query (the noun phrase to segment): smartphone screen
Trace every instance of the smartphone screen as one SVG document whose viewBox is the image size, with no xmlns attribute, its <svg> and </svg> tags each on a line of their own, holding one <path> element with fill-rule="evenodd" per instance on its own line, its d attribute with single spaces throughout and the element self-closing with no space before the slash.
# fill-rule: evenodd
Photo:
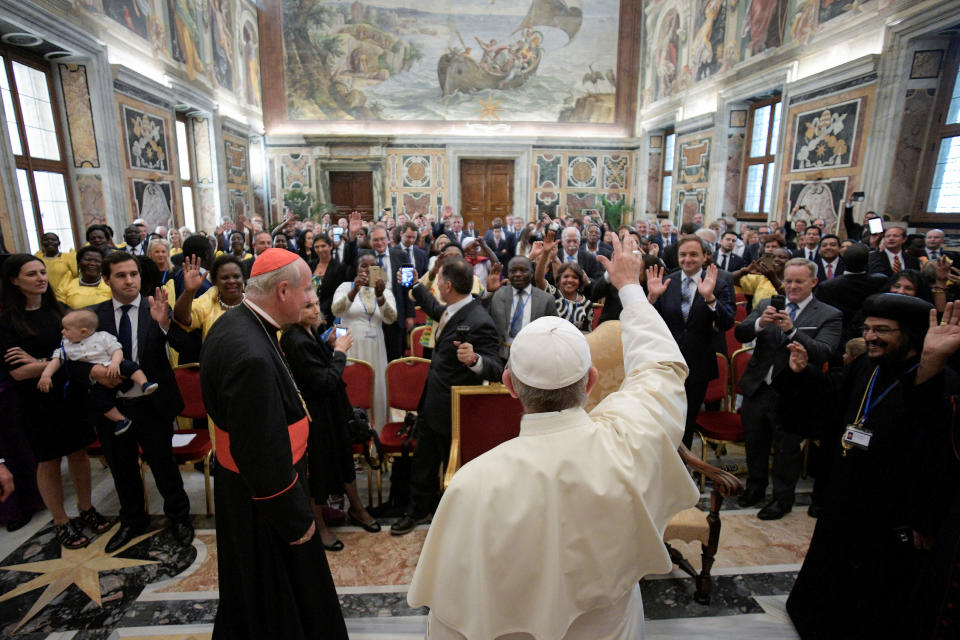
<svg viewBox="0 0 960 640">
<path fill-rule="evenodd" d="M 347 335 L 348 331 L 348 329 L 344 327 L 336 327 L 336 335 L 337 337 L 341 337 Z"/>
<path fill-rule="evenodd" d="M 343 228 L 338 226 L 332 229 L 332 231 L 333 239 L 338 240 L 340 239 L 343 234 Z"/>
<path fill-rule="evenodd" d="M 401 285 L 408 288 L 413 286 L 414 274 L 414 267 L 405 266 L 401 268 Z"/>
<path fill-rule="evenodd" d="M 877 218 L 873 218 L 868 221 L 869 229 L 870 233 L 873 234 L 883 233 L 883 224 L 881 219 Z"/>
</svg>

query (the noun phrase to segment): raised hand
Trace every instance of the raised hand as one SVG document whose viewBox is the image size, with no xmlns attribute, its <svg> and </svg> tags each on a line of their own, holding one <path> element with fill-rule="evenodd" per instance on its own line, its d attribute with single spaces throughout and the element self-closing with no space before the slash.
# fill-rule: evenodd
<svg viewBox="0 0 960 640">
<path fill-rule="evenodd" d="M 648 293 L 648 300 L 654 302 L 669 288 L 670 280 L 663 281 L 663 268 L 656 266 L 651 266 L 646 269 L 646 282 Z"/>
<path fill-rule="evenodd" d="M 807 352 L 804 346 L 798 342 L 794 341 L 787 345 L 788 350 L 790 351 L 789 362 L 789 366 L 793 372 L 799 373 L 805 370 L 809 361 Z"/>
<path fill-rule="evenodd" d="M 938 325 L 935 310 L 930 311 L 930 325 L 924 341 L 923 352 L 923 358 L 928 356 L 947 358 L 960 348 L 960 303 L 951 302 L 946 305 L 941 322 Z"/>
<path fill-rule="evenodd" d="M 503 268 L 502 264 L 498 263 L 493 265 L 487 279 L 486 286 L 487 291 L 493 292 L 499 289 L 501 285 L 501 276 Z"/>
<path fill-rule="evenodd" d="M 949 280 L 951 269 L 951 261 L 945 256 L 940 256 L 934 264 L 935 277 L 937 285 L 945 286 Z"/>
<path fill-rule="evenodd" d="M 168 330 L 171 322 L 171 313 L 169 305 L 167 289 L 160 287 L 156 287 L 154 296 L 148 298 L 151 316 L 165 332 Z"/>
<path fill-rule="evenodd" d="M 556 233 L 554 230 L 550 230 L 546 233 L 545 238 L 542 242 L 542 249 L 546 252 L 550 252 L 557 247 L 558 242 L 556 238 Z"/>
<path fill-rule="evenodd" d="M 714 297 L 713 294 L 717 282 L 718 268 L 715 264 L 710 264 L 706 269 L 704 276 L 701 279 L 698 285 L 698 291 L 705 301 L 709 300 Z"/>
<path fill-rule="evenodd" d="M 362 216 L 359 212 L 355 211 L 349 215 L 348 228 L 349 236 L 352 238 L 359 232 L 362 227 L 363 219 L 362 221 Z"/>
<path fill-rule="evenodd" d="M 378 278 L 374 286 L 376 298 L 380 298 L 383 294 L 386 286 L 384 281 L 382 278 Z"/>
<path fill-rule="evenodd" d="M 544 250 L 544 245 L 543 241 L 535 241 L 532 246 L 531 250 L 528 257 L 531 261 L 534 261 L 542 255 Z"/>
<path fill-rule="evenodd" d="M 202 285 L 204 277 L 200 272 L 201 260 L 199 256 L 188 256 L 183 263 L 182 268 L 185 293 L 194 294 Z"/>
<path fill-rule="evenodd" d="M 624 251 L 619 239 L 612 238 L 613 254 L 612 260 L 602 255 L 597 258 L 609 275 L 611 284 L 619 290 L 630 284 L 639 284 L 639 274 L 642 264 L 642 260 L 640 256 L 631 252 Z"/>
</svg>

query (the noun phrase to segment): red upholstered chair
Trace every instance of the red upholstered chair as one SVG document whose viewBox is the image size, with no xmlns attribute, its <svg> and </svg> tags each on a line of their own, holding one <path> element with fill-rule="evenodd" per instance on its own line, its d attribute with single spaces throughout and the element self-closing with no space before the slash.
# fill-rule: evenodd
<svg viewBox="0 0 960 640">
<path fill-rule="evenodd" d="M 197 462 L 203 461 L 207 515 L 213 513 L 210 474 L 211 459 L 215 449 L 215 443 L 212 425 L 208 422 L 208 429 L 182 429 L 174 431 L 174 438 L 193 435 L 188 443 L 180 446 L 174 446 L 172 450 L 178 465 L 191 467 Z M 199 364 L 193 363 L 174 367 L 174 375 L 185 406 L 179 417 L 195 420 L 201 420 L 208 417 L 202 397 Z"/>
<path fill-rule="evenodd" d="M 747 315 L 748 315 L 746 301 L 741 301 L 737 300 L 735 307 L 735 322 L 739 323 L 746 319 Z M 737 294 L 738 298 L 743 294 Z"/>
<path fill-rule="evenodd" d="M 352 407 L 366 410 L 371 425 L 375 424 L 374 407 L 374 394 L 375 370 L 369 362 L 351 358 L 347 358 L 348 365 L 344 369 L 342 379 L 345 384 L 348 397 Z M 365 463 L 368 482 L 368 503 L 373 505 L 373 485 L 372 470 L 366 465 L 363 455 L 365 446 L 370 446 L 370 441 L 366 445 L 360 444 L 352 444 L 353 455 Z"/>
<path fill-rule="evenodd" d="M 603 311 L 604 305 L 599 303 L 593 303 L 593 312 L 592 325 L 591 330 L 595 330 L 599 324 L 600 317 Z"/>
<path fill-rule="evenodd" d="M 731 355 L 741 349 L 744 345 L 735 337 L 735 326 L 727 330 L 724 335 L 727 349 L 727 353 Z"/>
<path fill-rule="evenodd" d="M 744 441 L 744 433 L 741 418 L 739 411 L 733 411 L 740 377 L 743 375 L 753 347 L 741 349 L 734 353 L 731 359 L 732 378 L 728 393 L 727 410 L 701 412 L 697 418 L 697 426 L 695 434 L 701 441 L 701 460 L 706 460 L 707 443 L 712 442 L 719 446 L 728 443 L 739 443 Z M 701 474 L 701 491 L 704 484 L 705 474 Z"/>
<path fill-rule="evenodd" d="M 704 403 L 714 403 L 721 402 L 727 408 L 730 395 L 730 381 L 729 372 L 730 366 L 726 356 L 720 353 L 715 353 L 718 370 L 718 377 L 708 383 Z"/>
<path fill-rule="evenodd" d="M 411 347 L 410 348 L 410 356 L 419 358 L 423 358 L 424 352 L 424 347 L 421 343 L 422 337 L 428 327 L 426 326 L 415 326 L 410 334 Z"/>
<path fill-rule="evenodd" d="M 427 321 L 427 316 L 424 310 L 421 307 L 417 306 L 415 308 L 415 325 L 425 325 Z"/>
<path fill-rule="evenodd" d="M 456 386 L 451 389 L 452 410 L 451 421 L 451 448 L 444 480 L 444 489 L 448 486 L 457 470 L 464 464 L 502 443 L 519 435 L 523 409 L 519 400 L 512 397 L 506 387 L 498 383 L 487 386 Z M 492 421 L 491 416 L 497 417 Z"/>
</svg>

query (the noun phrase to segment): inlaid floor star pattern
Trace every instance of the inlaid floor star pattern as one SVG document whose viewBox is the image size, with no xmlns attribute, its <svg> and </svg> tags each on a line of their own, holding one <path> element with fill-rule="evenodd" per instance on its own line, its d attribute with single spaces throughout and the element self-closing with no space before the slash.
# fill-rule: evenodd
<svg viewBox="0 0 960 640">
<path fill-rule="evenodd" d="M 118 524 L 113 529 L 101 535 L 84 548 L 73 550 L 62 548 L 60 559 L 55 559 L 0 567 L 0 570 L 41 574 L 0 597 L 0 602 L 11 599 L 44 586 L 47 587 L 16 626 L 14 630 L 18 629 L 69 587 L 74 584 L 100 607 L 102 603 L 99 576 L 100 572 L 132 567 L 157 564 L 157 561 L 121 558 L 117 555 L 156 534 L 158 529 L 135 538 L 115 552 L 107 553 L 105 548 Z"/>
</svg>

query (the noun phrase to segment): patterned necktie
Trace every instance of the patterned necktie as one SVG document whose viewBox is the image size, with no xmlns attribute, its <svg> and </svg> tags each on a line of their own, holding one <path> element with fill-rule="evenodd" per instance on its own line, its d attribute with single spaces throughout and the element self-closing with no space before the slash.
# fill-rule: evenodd
<svg viewBox="0 0 960 640">
<path fill-rule="evenodd" d="M 519 333 L 522 328 L 523 316 L 525 303 L 523 290 L 517 293 L 517 300 L 516 309 L 511 320 L 509 334 L 512 339 Z"/>
<path fill-rule="evenodd" d="M 828 280 L 833 278 L 833 265 L 828 263 L 826 266 L 826 276 Z"/>
<path fill-rule="evenodd" d="M 795 321 L 799 305 L 792 302 L 788 304 L 789 310 L 789 315 L 791 322 Z"/>
<path fill-rule="evenodd" d="M 902 267 L 899 255 L 895 255 L 892 265 L 892 271 L 895 275 L 901 271 Z"/>
<path fill-rule="evenodd" d="M 132 360 L 132 347 L 133 343 L 132 330 L 132 325 L 128 313 L 132 307 L 129 303 L 121 306 L 122 313 L 119 321 L 118 332 L 117 336 L 122 348 L 124 358 L 128 360 Z"/>
<path fill-rule="evenodd" d="M 684 321 L 688 319 L 693 300 L 695 288 L 693 279 L 685 275 L 682 289 L 681 304 L 681 310 Z"/>
</svg>

